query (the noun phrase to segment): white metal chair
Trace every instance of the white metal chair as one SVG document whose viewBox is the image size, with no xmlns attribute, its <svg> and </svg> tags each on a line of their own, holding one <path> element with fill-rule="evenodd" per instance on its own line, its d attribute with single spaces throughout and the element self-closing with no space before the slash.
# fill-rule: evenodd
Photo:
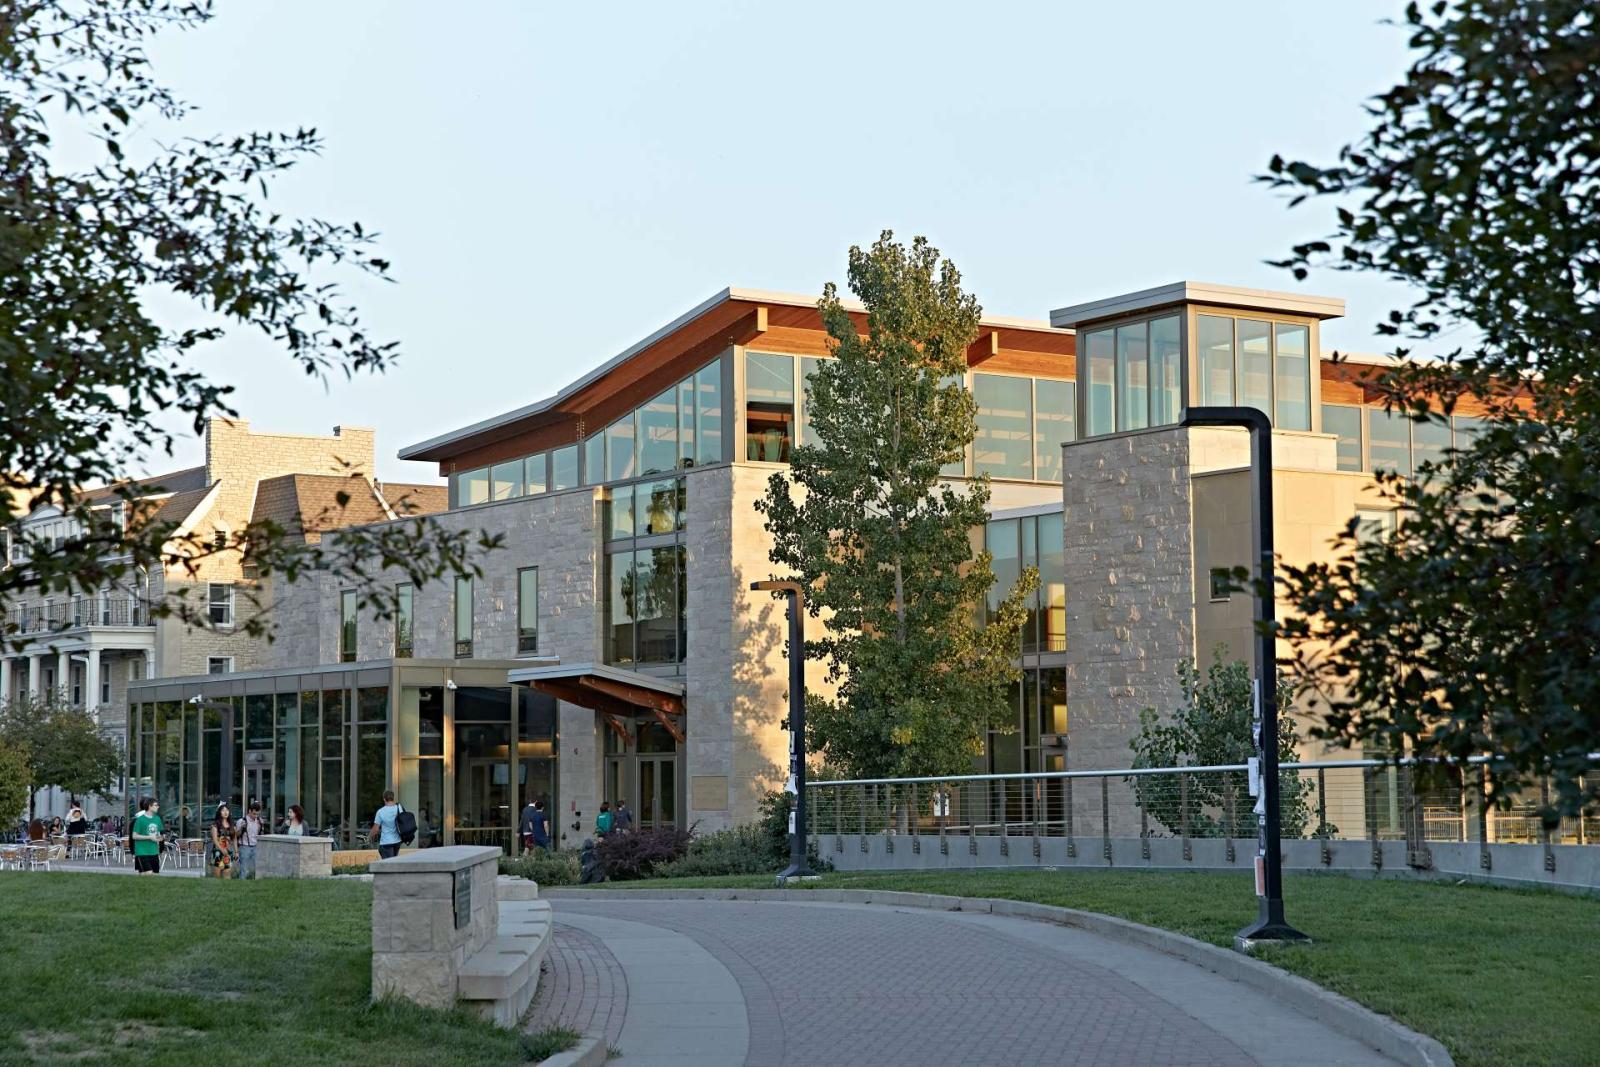
<svg viewBox="0 0 1600 1067">
<path fill-rule="evenodd" d="M 7 844 L 0 846 L 0 869 L 13 869 L 18 870 L 26 868 L 28 860 L 27 844 Z"/>
</svg>

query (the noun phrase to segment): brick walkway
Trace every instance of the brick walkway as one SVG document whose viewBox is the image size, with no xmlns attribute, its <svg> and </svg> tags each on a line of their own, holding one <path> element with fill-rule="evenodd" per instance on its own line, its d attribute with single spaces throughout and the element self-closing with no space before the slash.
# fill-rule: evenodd
<svg viewBox="0 0 1600 1067">
<path fill-rule="evenodd" d="M 1151 950 L 1113 943 L 1086 932 L 1005 917 L 861 906 L 770 902 L 613 900 L 585 897 L 553 900 L 556 921 L 589 926 L 600 937 L 627 924 L 645 924 L 684 936 L 714 957 L 738 983 L 748 1026 L 747 1055 L 698 1063 L 775 1067 L 786 1065 L 1061 1065 L 1380 1064 L 1389 1061 L 1292 1010 L 1212 973 Z M 634 1025 L 620 1046 L 633 1067 L 694 1062 L 680 1046 L 654 1051 L 651 1030 Z M 642 986 L 671 978 L 668 974 L 627 974 L 627 981 Z M 680 1014 L 689 1027 L 696 1008 L 687 1002 Z"/>
<path fill-rule="evenodd" d="M 571 926 L 558 923 L 552 929 L 552 940 L 537 994 L 525 1023 L 527 1032 L 536 1032 L 552 1025 L 565 1026 L 587 1036 L 605 1036 L 608 1045 L 615 1045 L 620 1036 L 628 1002 L 626 977 L 612 954 L 598 938 Z"/>
</svg>

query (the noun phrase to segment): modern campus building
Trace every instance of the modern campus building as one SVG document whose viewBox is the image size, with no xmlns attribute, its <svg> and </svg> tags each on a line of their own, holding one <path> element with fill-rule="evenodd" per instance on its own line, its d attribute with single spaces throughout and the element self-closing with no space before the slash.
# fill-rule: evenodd
<svg viewBox="0 0 1600 1067">
<path fill-rule="evenodd" d="M 517 810 L 530 799 L 547 800 L 567 841 L 584 837 L 602 800 L 628 800 L 639 822 L 715 828 L 751 819 L 761 794 L 782 784 L 787 755 L 783 605 L 748 585 L 774 575 L 756 502 L 808 432 L 804 382 L 829 350 L 814 298 L 728 288 L 544 399 L 403 448 L 401 458 L 435 463 L 448 482 L 448 510 L 421 521 L 502 536 L 504 547 L 481 555 L 482 577 L 398 590 L 396 618 L 371 618 L 329 572 L 271 592 L 279 633 L 249 671 L 210 677 L 197 663 L 130 687 L 130 773 L 167 803 L 206 807 L 224 792 L 304 805 L 313 824 L 359 833 L 386 786 L 422 816 L 430 842 L 511 842 Z M 955 479 L 990 476 L 993 516 L 982 533 L 1002 586 L 1031 563 L 1043 577 L 1022 638 L 1015 730 L 994 734 L 976 771 L 1125 767 L 1140 708 L 1176 705 L 1175 665 L 1225 642 L 1236 658 L 1249 658 L 1249 603 L 1213 583 L 1213 570 L 1250 563 L 1248 446 L 1244 431 L 1177 427 L 1188 404 L 1252 404 L 1273 416 L 1279 552 L 1296 563 L 1327 554 L 1326 541 L 1355 514 L 1374 525 L 1393 522 L 1373 491 L 1373 467 L 1411 468 L 1474 428 L 1470 419 L 1426 425 L 1387 415 L 1363 380 L 1373 366 L 1322 357 L 1319 323 L 1344 313 L 1341 300 L 1185 282 L 1054 311 L 1048 322 L 987 318 L 969 351 L 966 383 L 978 403 L 978 435 Z M 808 687 L 825 685 L 821 665 L 809 664 Z"/>
<path fill-rule="evenodd" d="M 212 418 L 205 427 L 205 462 L 127 485 L 87 491 L 87 503 L 119 526 L 161 524 L 172 528 L 164 567 L 138 571 L 94 591 L 67 596 L 44 592 L 12 602 L 3 626 L 13 643 L 0 654 L 0 701 L 51 693 L 92 714 L 106 736 L 122 741 L 126 733 L 128 692 L 131 684 L 152 677 L 225 674 L 263 666 L 269 641 L 248 632 L 246 624 L 259 609 L 261 587 L 233 537 L 251 522 L 273 521 L 295 538 L 315 540 L 330 530 L 445 508 L 442 486 L 380 484 L 375 479 L 374 431 L 338 426 L 330 437 L 254 433 L 245 419 Z M 27 570 L 32 543 L 64 544 L 82 534 L 78 521 L 53 505 L 34 508 L 6 537 L 5 566 Z M 151 612 L 150 604 L 182 598 L 203 623 Z M 38 799 L 41 815 L 65 814 L 68 799 L 51 791 Z"/>
</svg>

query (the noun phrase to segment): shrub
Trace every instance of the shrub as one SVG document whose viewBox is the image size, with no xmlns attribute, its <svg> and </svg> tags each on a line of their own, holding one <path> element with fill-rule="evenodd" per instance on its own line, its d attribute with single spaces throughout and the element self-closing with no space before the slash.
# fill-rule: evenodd
<svg viewBox="0 0 1600 1067">
<path fill-rule="evenodd" d="M 690 831 L 665 827 L 651 827 L 610 834 L 598 840 L 595 854 L 608 879 L 616 881 L 635 880 L 652 876 L 658 866 L 664 866 L 684 857 L 689 848 Z"/>
<path fill-rule="evenodd" d="M 656 869 L 657 877 L 698 877 L 745 874 L 774 874 L 788 865 L 790 850 L 788 834 L 788 813 L 792 799 L 787 793 L 772 792 L 761 800 L 761 815 L 756 822 L 694 837 L 690 842 L 687 855 L 682 859 Z M 831 870 L 831 865 L 822 860 L 815 850 L 810 850 L 808 860 L 815 871 Z"/>
<path fill-rule="evenodd" d="M 542 886 L 561 886 L 578 884 L 580 875 L 579 854 L 572 850 L 552 851 L 533 849 L 516 858 L 502 857 L 500 864 L 500 873 L 531 879 Z"/>
</svg>

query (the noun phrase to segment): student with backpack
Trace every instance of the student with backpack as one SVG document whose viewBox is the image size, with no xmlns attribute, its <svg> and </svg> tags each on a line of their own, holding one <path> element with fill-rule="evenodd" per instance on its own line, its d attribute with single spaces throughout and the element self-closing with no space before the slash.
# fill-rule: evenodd
<svg viewBox="0 0 1600 1067">
<path fill-rule="evenodd" d="M 608 802 L 602 802 L 595 824 L 595 836 L 604 837 L 612 831 L 614 823 L 614 818 Z"/>
<path fill-rule="evenodd" d="M 395 793 L 386 790 L 383 795 L 384 805 L 375 813 L 372 834 L 377 841 L 380 858 L 391 858 L 397 855 L 402 844 L 409 844 L 415 839 L 417 828 L 416 817 L 396 802 Z"/>
</svg>

